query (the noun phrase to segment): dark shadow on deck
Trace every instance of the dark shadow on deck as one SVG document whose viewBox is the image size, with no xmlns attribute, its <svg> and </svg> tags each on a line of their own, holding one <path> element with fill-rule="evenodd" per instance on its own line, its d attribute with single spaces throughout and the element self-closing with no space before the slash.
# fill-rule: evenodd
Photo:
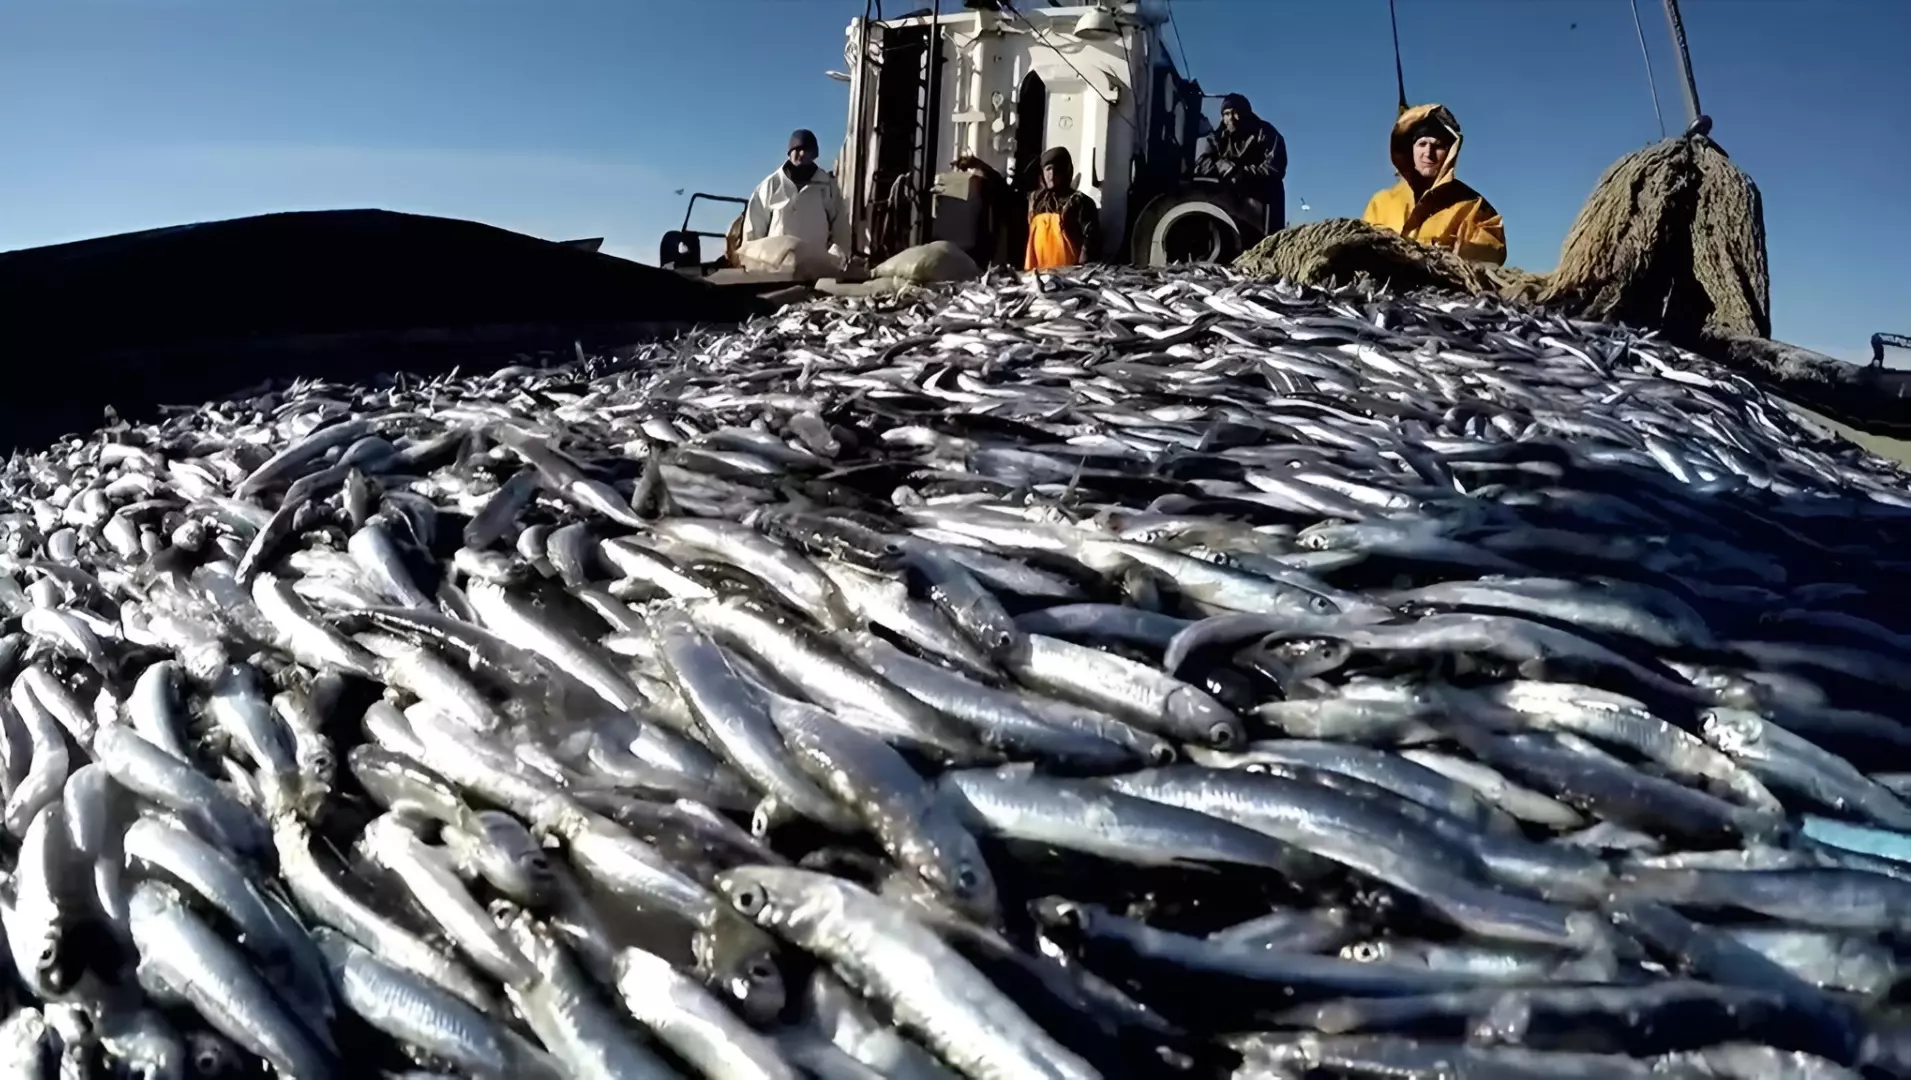
<svg viewBox="0 0 1911 1080">
<path fill-rule="evenodd" d="M 27 446 L 98 425 L 108 404 L 127 416 L 147 415 L 160 404 L 197 402 L 269 380 L 299 376 L 353 381 L 381 371 L 438 372 L 501 366 L 529 354 L 615 346 L 653 334 L 666 325 L 735 323 L 763 309 L 756 299 L 567 243 L 555 243 L 473 222 L 376 210 L 283 213 L 158 229 L 0 254 L 0 355 L 9 385 L 0 399 L 0 444 Z"/>
</svg>

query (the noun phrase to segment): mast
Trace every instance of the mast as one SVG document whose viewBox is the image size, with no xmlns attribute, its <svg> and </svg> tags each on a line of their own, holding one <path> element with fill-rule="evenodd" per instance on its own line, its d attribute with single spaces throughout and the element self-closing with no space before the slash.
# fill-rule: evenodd
<svg viewBox="0 0 1911 1080">
<path fill-rule="evenodd" d="M 1676 0 L 1664 0 L 1665 10 L 1680 62 L 1683 89 L 1687 108 L 1687 121 L 1689 126 L 1697 125 L 1702 115 L 1685 32 Z"/>
<path fill-rule="evenodd" d="M 1398 33 L 1397 16 L 1394 0 L 1389 0 L 1389 12 L 1392 35 L 1398 97 L 1398 113 L 1404 114 L 1409 106 L 1404 86 L 1404 77 Z"/>
</svg>

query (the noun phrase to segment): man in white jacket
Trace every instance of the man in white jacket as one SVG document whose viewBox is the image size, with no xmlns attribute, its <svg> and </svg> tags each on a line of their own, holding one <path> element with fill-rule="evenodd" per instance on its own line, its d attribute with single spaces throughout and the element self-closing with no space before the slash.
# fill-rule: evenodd
<svg viewBox="0 0 1911 1080">
<path fill-rule="evenodd" d="M 786 161 L 758 185 L 746 207 L 741 238 L 743 242 L 786 235 L 800 241 L 804 262 L 828 254 L 840 267 L 849 246 L 847 213 L 837 179 L 817 165 L 818 140 L 811 131 L 798 129 L 790 138 Z"/>
</svg>

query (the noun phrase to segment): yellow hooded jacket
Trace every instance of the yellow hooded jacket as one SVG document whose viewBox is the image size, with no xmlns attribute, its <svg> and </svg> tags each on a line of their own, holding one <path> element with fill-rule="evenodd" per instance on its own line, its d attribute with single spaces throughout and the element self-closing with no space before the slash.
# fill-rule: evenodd
<svg viewBox="0 0 1911 1080">
<path fill-rule="evenodd" d="M 1469 260 L 1503 266 L 1507 253 L 1502 217 L 1483 196 L 1455 177 L 1456 164 L 1463 144 L 1458 122 L 1442 104 L 1427 104 L 1407 109 L 1397 118 L 1390 137 L 1390 154 L 1401 182 L 1372 196 L 1363 214 L 1364 221 L 1430 245 L 1448 249 Z M 1438 177 L 1417 196 L 1406 178 L 1413 175 L 1412 146 L 1408 133 L 1429 116 L 1450 129 L 1455 140 Z"/>
</svg>

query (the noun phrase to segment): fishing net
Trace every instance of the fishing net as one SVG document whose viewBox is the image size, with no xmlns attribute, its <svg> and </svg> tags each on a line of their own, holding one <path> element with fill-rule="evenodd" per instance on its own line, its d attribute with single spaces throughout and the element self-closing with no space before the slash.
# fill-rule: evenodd
<svg viewBox="0 0 1911 1080">
<path fill-rule="evenodd" d="M 1867 434 L 1892 439 L 1911 439 L 1911 381 L 1770 339 L 1770 284 L 1760 192 L 1711 139 L 1696 136 L 1661 142 L 1627 155 L 1607 169 L 1570 228 L 1556 269 L 1547 275 L 1475 263 L 1352 219 L 1335 219 L 1297 226 L 1271 236 L 1236 260 L 1236 267 L 1253 275 L 1324 286 L 1363 281 L 1399 289 L 1495 294 L 1514 304 L 1559 312 L 1573 317 L 1658 330 L 1663 337 L 1737 371 L 1779 396 Z"/>
<path fill-rule="evenodd" d="M 1659 329 L 1670 339 L 1696 348 L 1709 338 L 1770 336 L 1769 283 L 1760 197 L 1756 186 L 1706 137 L 1668 140 L 1624 156 L 1606 171 L 1569 230 L 1557 268 L 1550 275 L 1479 264 L 1348 218 L 1298 225 L 1267 238 L 1236 261 L 1236 267 L 1255 275 L 1324 286 L 1363 280 L 1399 288 L 1497 294 L 1512 302 L 1543 307 L 1578 317 Z"/>
<path fill-rule="evenodd" d="M 1522 273 L 1465 261 L 1451 252 L 1428 246 L 1354 219 L 1331 219 L 1290 227 L 1269 236 L 1236 260 L 1235 267 L 1258 277 L 1326 286 L 1356 282 L 1383 284 L 1400 291 L 1427 289 L 1472 293 L 1502 292 L 1505 278 Z"/>
<path fill-rule="evenodd" d="M 1687 342 L 1722 336 L 1770 337 L 1770 286 L 1760 194 L 1756 186 L 1709 138 L 1695 137 L 1665 141 L 1624 156 L 1606 171 L 1569 230 L 1558 265 L 1538 297 L 1541 304 L 1593 320 L 1659 328 L 1672 340 Z"/>
<path fill-rule="evenodd" d="M 1871 435 L 1911 440 L 1911 380 L 1771 340 L 1770 285 L 1761 197 L 1756 186 L 1709 137 L 1696 135 L 1658 143 L 1622 157 L 1606 171 L 1569 229 L 1556 270 L 1542 274 L 1472 262 L 1356 220 L 1334 219 L 1295 226 L 1270 236 L 1237 259 L 1234 267 L 1255 276 L 1322 286 L 1367 283 L 1403 291 L 1428 290 L 1497 295 L 1513 304 L 1590 320 L 1657 330 L 1664 338 L 1737 371 L 1776 395 Z"/>
</svg>

